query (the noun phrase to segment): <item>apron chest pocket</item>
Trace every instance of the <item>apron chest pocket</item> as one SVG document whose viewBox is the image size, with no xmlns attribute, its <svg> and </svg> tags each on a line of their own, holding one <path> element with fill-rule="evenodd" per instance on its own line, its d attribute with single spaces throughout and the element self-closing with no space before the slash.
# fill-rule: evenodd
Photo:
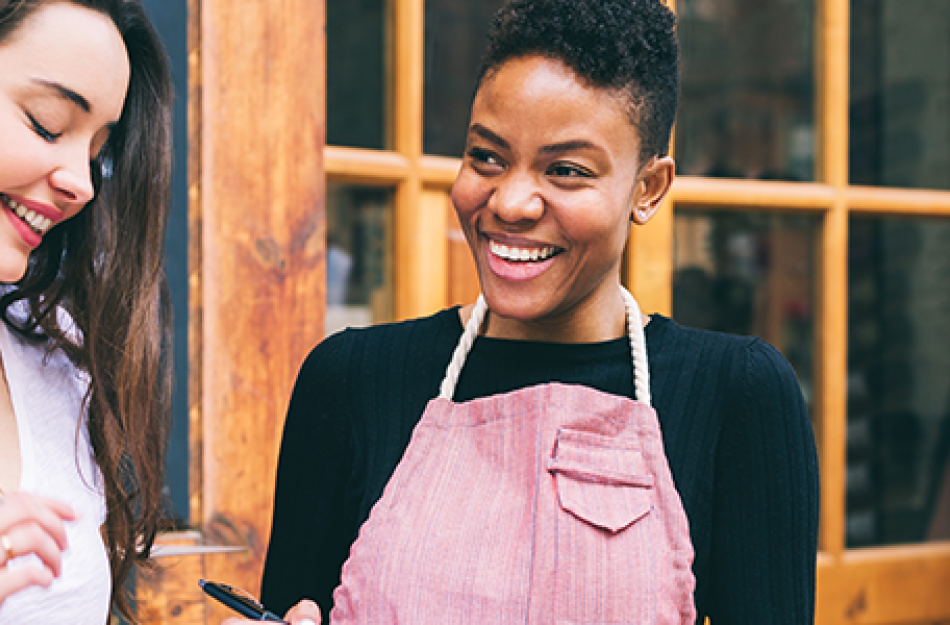
<svg viewBox="0 0 950 625">
<path fill-rule="evenodd" d="M 560 507 L 587 523 L 613 533 L 618 533 L 650 513 L 654 478 L 646 469 L 639 442 L 588 432 L 560 428 L 547 469 L 555 477 Z"/>
</svg>

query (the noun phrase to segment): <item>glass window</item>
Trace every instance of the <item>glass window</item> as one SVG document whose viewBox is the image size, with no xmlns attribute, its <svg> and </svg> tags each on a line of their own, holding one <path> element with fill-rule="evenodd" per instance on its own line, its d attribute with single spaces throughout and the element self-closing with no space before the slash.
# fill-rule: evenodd
<svg viewBox="0 0 950 625">
<path fill-rule="evenodd" d="M 850 223 L 849 252 L 849 340 L 847 458 L 847 545 L 853 547 L 950 539 L 950 351 L 946 348 L 950 330 L 950 220 L 865 217 L 853 217 Z"/>
<path fill-rule="evenodd" d="M 327 282 L 327 303 L 325 329 L 327 335 L 348 326 L 363 326 L 393 320 L 393 190 L 385 188 L 327 182 L 327 255 L 326 260 Z"/>
<path fill-rule="evenodd" d="M 326 10 L 327 28 L 327 144 L 332 145 L 378 149 L 388 148 L 385 112 L 387 75 L 385 63 L 386 21 L 386 0 L 327 0 Z"/>
<path fill-rule="evenodd" d="M 814 380 L 814 363 L 816 250 L 819 221 L 815 216 L 718 210 L 681 210 L 674 215 L 673 317 L 680 325 L 760 337 L 780 350 L 795 368 L 808 404 L 812 404 Z"/>
<path fill-rule="evenodd" d="M 173 107 L 173 146 L 174 154 L 171 187 L 171 203 L 165 242 L 165 267 L 173 310 L 173 386 L 171 411 L 172 419 L 166 458 L 166 484 L 164 490 L 167 503 L 166 515 L 170 523 L 178 529 L 189 524 L 189 482 L 188 337 L 189 312 L 188 289 L 188 177 L 187 173 L 188 153 L 187 139 L 188 55 L 186 26 L 188 22 L 188 9 L 186 0 L 145 0 L 144 5 L 167 50 L 173 76 L 175 96 Z"/>
<path fill-rule="evenodd" d="M 679 32 L 682 52 L 682 95 L 676 126 L 676 154 L 679 173 L 709 176 L 810 181 L 814 179 L 815 134 L 813 49 L 814 41 L 814 0 L 678 0 Z"/>
<path fill-rule="evenodd" d="M 880 185 L 950 189 L 950 38 L 950 3 L 945 0 L 851 0 L 852 20 L 850 90 L 850 177 L 853 184 Z"/>
<path fill-rule="evenodd" d="M 502 0 L 427 0 L 425 10 L 425 83 L 424 105 L 425 109 L 423 147 L 425 153 L 453 157 L 462 157 L 477 69 L 486 43 L 486 37 L 494 12 L 502 5 Z"/>
</svg>

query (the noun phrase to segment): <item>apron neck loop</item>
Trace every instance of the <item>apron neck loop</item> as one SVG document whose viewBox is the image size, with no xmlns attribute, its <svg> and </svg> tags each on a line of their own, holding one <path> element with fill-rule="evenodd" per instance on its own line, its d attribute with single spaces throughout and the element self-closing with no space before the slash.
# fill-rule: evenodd
<svg viewBox="0 0 950 625">
<path fill-rule="evenodd" d="M 626 288 L 621 286 L 621 290 L 625 304 L 629 339 L 633 364 L 633 378 L 635 393 L 634 399 L 649 406 L 651 402 L 649 374 L 645 335 L 640 308 L 635 299 Z"/>
<path fill-rule="evenodd" d="M 650 389 L 645 337 L 640 309 L 635 299 L 625 288 L 621 286 L 626 312 L 627 326 L 633 364 L 633 380 L 636 400 L 647 405 L 651 405 Z M 451 400 L 455 390 L 462 368 L 483 323 L 488 310 L 484 296 L 480 294 L 449 364 L 440 388 L 439 398 Z"/>
</svg>

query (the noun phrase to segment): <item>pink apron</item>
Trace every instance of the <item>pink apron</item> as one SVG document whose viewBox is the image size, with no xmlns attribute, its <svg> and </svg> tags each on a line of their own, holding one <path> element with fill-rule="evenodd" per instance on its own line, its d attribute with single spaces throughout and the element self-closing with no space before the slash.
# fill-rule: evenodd
<svg viewBox="0 0 950 625">
<path fill-rule="evenodd" d="M 650 405 L 645 341 L 637 302 L 624 290 L 634 363 L 637 401 L 577 385 L 550 383 L 457 404 L 451 400 L 457 378 L 486 311 L 481 296 L 447 372 L 440 396 L 430 401 L 396 470 L 353 545 L 334 596 L 331 623 L 402 624 L 489 623 L 493 625 L 524 624 L 690 624 L 694 622 L 692 550 L 686 516 L 671 477 L 655 412 Z"/>
</svg>

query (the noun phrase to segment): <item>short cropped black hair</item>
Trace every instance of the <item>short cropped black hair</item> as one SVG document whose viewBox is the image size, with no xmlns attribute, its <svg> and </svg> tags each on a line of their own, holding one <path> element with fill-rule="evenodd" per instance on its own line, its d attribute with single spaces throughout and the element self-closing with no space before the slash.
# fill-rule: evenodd
<svg viewBox="0 0 950 625">
<path fill-rule="evenodd" d="M 495 14 L 476 82 L 476 92 L 486 77 L 511 59 L 537 55 L 561 61 L 573 70 L 582 81 L 617 93 L 627 100 L 629 116 L 641 139 L 640 154 L 641 163 L 655 155 L 664 156 L 668 153 L 670 137 L 676 111 L 679 85 L 678 68 L 679 45 L 677 40 L 675 15 L 659 0 L 511 0 Z"/>
</svg>

